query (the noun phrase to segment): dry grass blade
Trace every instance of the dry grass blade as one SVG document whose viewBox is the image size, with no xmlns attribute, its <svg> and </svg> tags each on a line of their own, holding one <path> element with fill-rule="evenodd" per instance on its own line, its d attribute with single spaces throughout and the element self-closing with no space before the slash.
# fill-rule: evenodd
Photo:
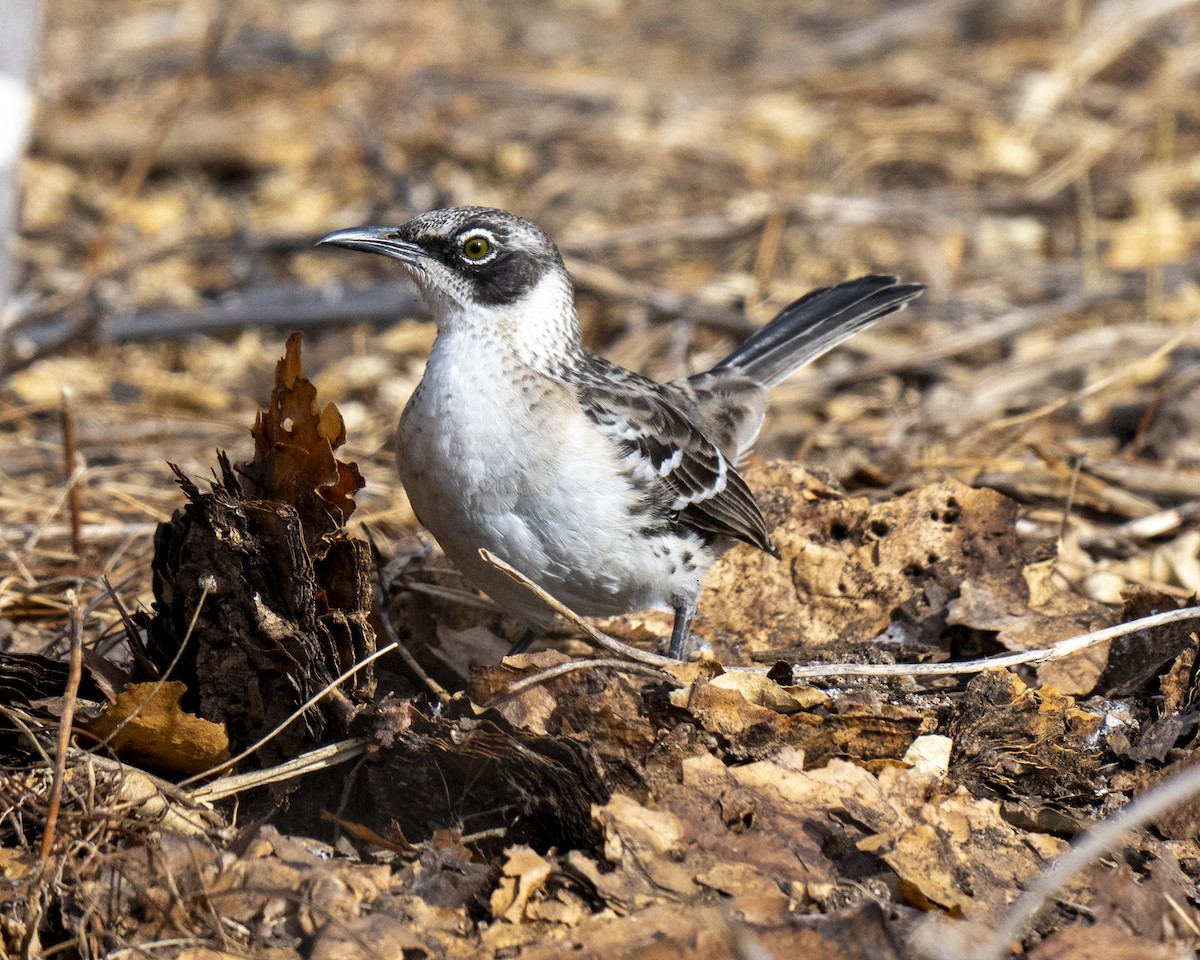
<svg viewBox="0 0 1200 960">
<path fill-rule="evenodd" d="M 263 746 L 271 741 L 298 719 L 308 710 L 334 691 L 338 686 L 376 660 L 397 648 L 397 644 L 391 642 L 360 661 L 324 686 L 266 735 L 237 755 L 219 765 L 180 781 L 181 787 L 197 782 L 231 767 L 252 755 Z"/>
<path fill-rule="evenodd" d="M 373 742 L 369 737 L 347 739 L 312 750 L 282 764 L 270 768 L 220 778 L 190 791 L 188 795 L 195 802 L 213 803 L 246 790 L 292 779 L 341 764 L 362 755 L 369 750 Z"/>
</svg>

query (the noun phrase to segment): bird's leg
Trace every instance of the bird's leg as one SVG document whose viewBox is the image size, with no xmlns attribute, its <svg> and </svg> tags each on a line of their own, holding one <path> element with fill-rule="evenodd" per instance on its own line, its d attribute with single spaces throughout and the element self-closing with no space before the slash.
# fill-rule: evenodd
<svg viewBox="0 0 1200 960">
<path fill-rule="evenodd" d="M 506 656 L 515 656 L 525 652 L 537 637 L 538 633 L 534 628 L 529 627 L 525 631 L 515 644 L 511 647 Z"/>
<path fill-rule="evenodd" d="M 677 660 L 685 660 L 691 625 L 696 613 L 696 603 L 694 599 L 688 599 L 677 603 L 674 608 L 675 615 L 669 652 L 670 657 Z"/>
</svg>

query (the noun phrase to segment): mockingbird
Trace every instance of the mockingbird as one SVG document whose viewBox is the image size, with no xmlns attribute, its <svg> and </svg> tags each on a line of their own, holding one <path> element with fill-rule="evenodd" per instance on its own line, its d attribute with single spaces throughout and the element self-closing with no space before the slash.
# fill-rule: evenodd
<svg viewBox="0 0 1200 960">
<path fill-rule="evenodd" d="M 761 429 L 769 387 L 921 293 L 921 285 L 900 285 L 894 276 L 868 276 L 814 291 L 796 301 L 709 371 L 663 384 L 638 375 L 584 349 L 571 282 L 556 244 L 538 226 L 502 210 L 467 206 L 433 211 L 395 227 L 359 227 L 331 233 L 318 242 L 395 258 L 418 287 L 437 321 L 437 335 L 424 375 L 401 416 L 397 436 L 398 473 L 418 518 L 460 570 L 503 608 L 538 629 L 554 618 L 549 608 L 479 556 L 481 547 L 506 560 L 563 603 L 584 616 L 608 616 L 654 607 L 674 611 L 670 655 L 683 659 L 702 581 L 717 555 L 739 540 L 779 557 L 755 499 L 736 468 Z"/>
</svg>

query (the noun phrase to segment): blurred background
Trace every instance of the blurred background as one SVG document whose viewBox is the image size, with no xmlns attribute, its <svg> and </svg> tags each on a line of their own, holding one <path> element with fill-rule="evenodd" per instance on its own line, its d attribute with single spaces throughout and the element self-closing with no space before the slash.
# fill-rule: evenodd
<svg viewBox="0 0 1200 960">
<path fill-rule="evenodd" d="M 14 291 L 0 336 L 0 619 L 31 610 L 60 617 L 48 583 L 65 570 L 107 574 L 137 597 L 147 592 L 152 528 L 182 502 L 165 462 L 207 476 L 217 447 L 245 458 L 254 409 L 265 401 L 287 333 L 306 329 L 306 367 L 349 426 L 345 458 L 359 461 L 368 482 L 358 516 L 388 537 L 416 526 L 391 470 L 391 430 L 419 375 L 434 332 L 410 290 L 384 259 L 313 250 L 324 232 L 464 202 L 504 207 L 536 221 L 560 242 L 575 278 L 588 343 L 625 365 L 662 379 L 704 368 L 781 306 L 813 287 L 875 271 L 929 284 L 928 295 L 779 389 L 759 453 L 800 459 L 851 489 L 882 498 L 945 474 L 999 488 L 1022 503 L 1024 536 L 1060 546 L 1058 572 L 1070 585 L 1110 602 L 1131 582 L 1186 596 L 1199 589 L 1200 405 L 1200 6 L 1181 0 L 842 0 L 485 2 L 478 0 L 46 0 L 11 277 Z M 71 389 L 78 449 L 74 468 L 63 468 L 62 388 Z M 81 503 L 82 558 L 69 538 L 67 475 L 75 471 Z"/>
</svg>

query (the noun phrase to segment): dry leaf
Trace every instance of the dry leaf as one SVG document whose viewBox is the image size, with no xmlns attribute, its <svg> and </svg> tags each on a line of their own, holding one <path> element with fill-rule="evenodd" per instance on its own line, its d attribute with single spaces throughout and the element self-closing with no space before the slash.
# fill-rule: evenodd
<svg viewBox="0 0 1200 960">
<path fill-rule="evenodd" d="M 97 737 L 108 740 L 111 746 L 130 762 L 158 770 L 184 774 L 194 774 L 212 768 L 229 758 L 229 742 L 224 726 L 201 718 L 183 710 L 179 704 L 187 686 L 177 680 L 162 683 L 152 682 L 129 685 L 101 715 L 86 726 Z"/>
<path fill-rule="evenodd" d="M 506 920 L 511 923 L 520 923 L 531 898 L 543 888 L 553 872 L 552 865 L 526 845 L 507 849 L 500 883 L 491 895 L 490 905 L 493 918 Z"/>
<path fill-rule="evenodd" d="M 302 334 L 294 333 L 287 340 L 285 356 L 277 363 L 274 387 L 268 409 L 259 413 L 251 432 L 255 441 L 255 458 L 240 469 L 250 483 L 249 494 L 264 499 L 280 500 L 297 507 L 309 543 L 344 526 L 355 508 L 354 495 L 366 484 L 356 464 L 339 462 L 333 453 L 347 440 L 343 419 L 334 404 L 318 405 L 316 387 L 304 374 L 301 363 Z"/>
</svg>

